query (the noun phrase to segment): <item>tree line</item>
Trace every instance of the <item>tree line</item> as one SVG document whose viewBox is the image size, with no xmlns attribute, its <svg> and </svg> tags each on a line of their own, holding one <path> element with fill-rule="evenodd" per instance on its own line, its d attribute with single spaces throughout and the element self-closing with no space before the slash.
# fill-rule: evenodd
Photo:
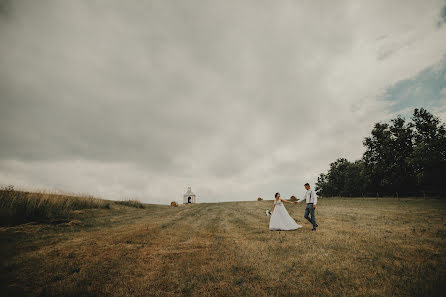
<svg viewBox="0 0 446 297">
<path fill-rule="evenodd" d="M 322 196 L 354 196 L 446 196 L 446 131 L 445 124 L 438 118 L 423 108 L 415 109 L 410 121 L 406 121 L 403 117 L 399 116 L 386 123 L 376 123 L 369 136 L 364 139 L 363 143 L 365 150 L 361 159 L 351 162 L 344 158 L 340 158 L 330 164 L 329 172 L 320 174 L 316 184 L 316 191 Z"/>
</svg>

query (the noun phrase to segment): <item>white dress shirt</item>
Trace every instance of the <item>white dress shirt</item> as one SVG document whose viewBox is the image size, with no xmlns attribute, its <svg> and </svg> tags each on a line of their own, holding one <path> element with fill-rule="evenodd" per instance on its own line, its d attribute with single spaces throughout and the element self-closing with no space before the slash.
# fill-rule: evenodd
<svg viewBox="0 0 446 297">
<path fill-rule="evenodd" d="M 302 202 L 305 198 L 306 202 L 307 203 L 313 203 L 313 205 L 316 205 L 317 203 L 317 196 L 316 192 L 311 189 L 310 189 L 308 190 L 307 190 L 303 198 L 299 200 L 298 199 L 298 203 Z"/>
</svg>

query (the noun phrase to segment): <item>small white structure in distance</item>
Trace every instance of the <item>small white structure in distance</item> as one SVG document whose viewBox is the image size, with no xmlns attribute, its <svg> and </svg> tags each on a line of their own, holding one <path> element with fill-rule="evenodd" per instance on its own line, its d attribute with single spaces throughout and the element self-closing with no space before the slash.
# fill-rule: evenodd
<svg viewBox="0 0 446 297">
<path fill-rule="evenodd" d="M 187 204 L 196 203 L 196 196 L 191 190 L 191 186 L 190 188 L 189 186 L 187 191 L 183 196 L 183 204 Z"/>
</svg>

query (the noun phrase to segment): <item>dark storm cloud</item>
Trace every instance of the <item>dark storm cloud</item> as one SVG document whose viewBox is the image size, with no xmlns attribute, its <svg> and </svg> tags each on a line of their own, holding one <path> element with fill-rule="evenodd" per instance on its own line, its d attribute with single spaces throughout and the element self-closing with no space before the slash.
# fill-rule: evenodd
<svg viewBox="0 0 446 297">
<path fill-rule="evenodd" d="M 14 125 L 3 125 L 2 133 L 8 140 L 2 151 L 2 157 L 30 160 L 49 160 L 85 158 L 94 160 L 147 162 L 149 166 L 165 165 L 170 156 L 186 149 L 195 142 L 207 137 L 233 122 L 251 118 L 242 110 L 231 110 L 231 105 L 254 103 L 251 113 L 271 111 L 264 119 L 275 118 L 273 112 L 289 112 L 289 117 L 298 112 L 299 100 L 295 93 L 299 84 L 289 86 L 286 78 L 294 75 L 286 66 L 294 46 L 286 47 L 286 41 L 277 40 L 273 43 L 283 51 L 273 52 L 264 49 L 271 40 L 260 40 L 260 45 L 253 53 L 262 57 L 254 62 L 267 64 L 255 87 L 244 84 L 244 79 L 240 70 L 244 56 L 239 57 L 240 43 L 252 37 L 249 32 L 237 34 L 225 27 L 225 19 L 214 18 L 215 14 L 200 13 L 193 6 L 139 7 L 124 11 L 124 16 L 115 14 L 113 7 L 106 14 L 95 6 L 75 7 L 74 16 L 68 16 L 60 28 L 51 27 L 61 17 L 56 14 L 48 15 L 45 6 L 30 5 L 27 17 L 35 21 L 34 27 L 21 32 L 28 41 L 7 35 L 19 48 L 15 60 L 4 61 L 9 69 L 19 68 L 13 72 L 3 73 L 4 114 L 3 121 Z M 245 139 L 242 126 L 231 132 L 225 144 L 229 147 Z M 274 86 L 266 91 L 249 90 L 254 94 L 245 93 L 240 88 L 257 87 L 268 82 Z M 104 14 L 113 21 L 109 24 L 100 24 L 94 20 L 96 13 Z M 90 32 L 79 31 L 86 25 L 76 23 L 83 17 L 93 24 Z M 146 30 L 137 33 L 143 35 L 134 40 L 136 25 Z M 21 52 L 26 47 L 32 54 L 28 56 Z M 283 111 L 281 102 L 286 102 L 289 108 Z M 235 14 L 233 18 L 240 21 L 244 16 Z M 250 24 L 246 30 L 256 29 L 256 24 Z M 257 35 L 265 31 L 259 28 L 253 32 Z M 101 28 L 94 32 L 99 25 L 108 29 Z M 231 7 L 220 7 L 227 10 Z"/>
<path fill-rule="evenodd" d="M 378 97 L 384 88 L 437 62 L 445 51 L 446 45 L 439 36 L 445 33 L 442 28 L 433 32 L 433 15 L 437 14 L 443 3 L 416 1 L 400 9 L 405 2 L 376 2 L 359 4 L 355 1 L 298 2 L 246 1 L 146 1 L 0 1 L 0 179 L 5 182 L 98 193 L 112 196 L 133 195 L 147 201 L 166 202 L 190 185 L 197 189 L 206 200 L 245 199 L 280 188 L 289 191 L 303 180 L 311 181 L 337 156 L 356 157 L 362 152 L 361 140 L 375 120 L 382 120 L 383 114 L 389 116 L 387 102 Z"/>
</svg>

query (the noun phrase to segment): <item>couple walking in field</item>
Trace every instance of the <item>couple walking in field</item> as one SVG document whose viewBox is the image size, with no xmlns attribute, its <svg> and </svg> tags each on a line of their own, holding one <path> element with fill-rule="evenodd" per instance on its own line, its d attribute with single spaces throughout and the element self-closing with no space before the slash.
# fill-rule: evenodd
<svg viewBox="0 0 446 297">
<path fill-rule="evenodd" d="M 312 231 L 316 231 L 317 225 L 315 216 L 315 212 L 317 201 L 317 196 L 308 183 L 307 182 L 304 186 L 306 190 L 305 196 L 301 199 L 297 201 L 293 202 L 288 201 L 280 198 L 280 193 L 275 193 L 275 199 L 273 208 L 270 220 L 269 229 L 272 230 L 293 230 L 303 227 L 297 224 L 293 218 L 289 215 L 283 203 L 297 204 L 305 200 L 306 204 L 305 212 L 304 217 L 313 225 Z"/>
</svg>

